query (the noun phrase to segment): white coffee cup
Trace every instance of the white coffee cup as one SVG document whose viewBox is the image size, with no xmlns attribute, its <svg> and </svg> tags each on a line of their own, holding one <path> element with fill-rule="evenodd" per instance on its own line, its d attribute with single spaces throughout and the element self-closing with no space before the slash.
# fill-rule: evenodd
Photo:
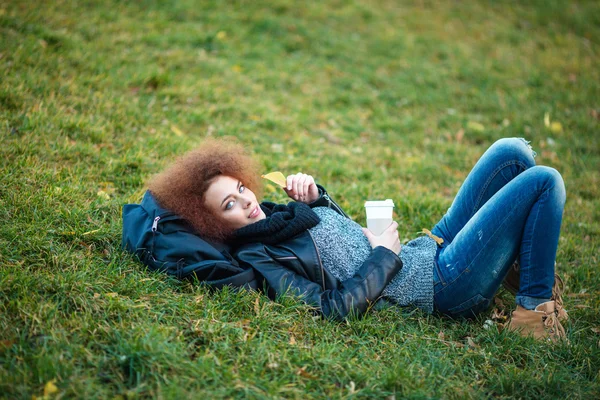
<svg viewBox="0 0 600 400">
<path fill-rule="evenodd" d="M 393 213 L 394 205 L 393 200 L 389 199 L 382 201 L 366 201 L 365 206 L 367 222 L 367 227 L 374 235 L 379 236 L 390 226 L 393 221 Z"/>
</svg>

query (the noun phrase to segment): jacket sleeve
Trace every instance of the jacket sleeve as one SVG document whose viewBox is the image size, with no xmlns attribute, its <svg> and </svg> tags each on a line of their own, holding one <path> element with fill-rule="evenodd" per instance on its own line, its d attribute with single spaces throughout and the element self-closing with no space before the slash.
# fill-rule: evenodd
<svg viewBox="0 0 600 400">
<path fill-rule="evenodd" d="M 242 267 L 251 266 L 266 282 L 268 287 L 275 295 L 290 294 L 299 296 L 308 304 L 318 309 L 325 317 L 341 320 L 352 314 L 361 315 L 366 311 L 371 303 L 377 300 L 385 287 L 402 268 L 402 261 L 393 251 L 381 246 L 375 248 L 353 277 L 345 281 L 336 289 L 325 289 L 323 285 L 312 281 L 302 274 L 301 267 L 296 271 L 290 268 L 286 268 L 282 263 L 270 257 L 263 245 L 257 245 L 240 251 L 236 256 Z"/>
<path fill-rule="evenodd" d="M 308 205 L 312 208 L 317 207 L 327 207 L 332 209 L 341 215 L 347 218 L 350 218 L 336 202 L 332 199 L 323 186 L 316 184 L 319 192 L 319 197 L 314 201 Z"/>
</svg>

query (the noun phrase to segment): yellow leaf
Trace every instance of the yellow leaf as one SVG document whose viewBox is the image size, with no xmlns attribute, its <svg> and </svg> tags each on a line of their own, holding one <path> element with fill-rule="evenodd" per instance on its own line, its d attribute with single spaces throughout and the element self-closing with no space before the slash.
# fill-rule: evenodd
<svg viewBox="0 0 600 400">
<path fill-rule="evenodd" d="M 546 127 L 550 127 L 550 115 L 547 111 L 544 116 L 544 124 Z"/>
<path fill-rule="evenodd" d="M 478 122 L 473 121 L 469 121 L 467 124 L 467 128 L 471 130 L 479 132 L 483 132 L 485 129 L 484 125 Z"/>
<path fill-rule="evenodd" d="M 443 238 L 441 238 L 433 234 L 432 233 L 432 232 L 427 229 L 423 228 L 422 231 L 422 232 L 426 234 L 431 238 L 440 246 L 444 242 Z"/>
<path fill-rule="evenodd" d="M 171 131 L 176 134 L 176 135 L 180 137 L 184 136 L 184 134 L 177 126 L 173 125 L 171 125 Z"/>
<path fill-rule="evenodd" d="M 550 126 L 550 130 L 554 133 L 559 133 L 563 131 L 563 128 L 561 123 L 559 122 L 551 122 Z"/>
<path fill-rule="evenodd" d="M 53 379 L 53 380 L 47 382 L 44 387 L 44 397 L 49 396 L 59 391 L 55 384 L 56 380 L 57 379 Z"/>
<path fill-rule="evenodd" d="M 222 40 L 226 38 L 227 37 L 227 33 L 224 31 L 220 31 L 216 34 L 216 38 L 219 40 Z"/>
<path fill-rule="evenodd" d="M 289 344 L 292 345 L 296 345 L 297 343 L 295 337 L 292 335 L 291 335 L 289 340 Z"/>
<path fill-rule="evenodd" d="M 105 200 L 109 200 L 110 199 L 110 195 L 103 190 L 101 190 L 97 192 L 97 196 Z"/>
<path fill-rule="evenodd" d="M 263 178 L 269 180 L 282 187 L 286 187 L 287 183 L 285 176 L 280 171 L 276 171 L 263 175 L 260 176 Z"/>
<path fill-rule="evenodd" d="M 235 72 L 240 72 L 242 71 L 242 67 L 238 65 L 234 65 L 231 69 Z"/>
</svg>

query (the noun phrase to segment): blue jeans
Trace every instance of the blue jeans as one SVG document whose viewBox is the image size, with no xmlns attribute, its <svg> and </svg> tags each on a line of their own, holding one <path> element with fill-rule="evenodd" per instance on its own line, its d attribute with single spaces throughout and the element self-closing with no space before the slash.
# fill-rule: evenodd
<svg viewBox="0 0 600 400">
<path fill-rule="evenodd" d="M 490 147 L 476 164 L 461 187 L 450 208 L 431 232 L 445 240 L 438 250 L 434 272 L 434 299 L 436 310 L 454 317 L 471 317 L 487 309 L 513 262 L 518 258 L 520 265 L 520 286 L 517 295 L 517 304 L 530 309 L 551 298 L 554 279 L 554 267 L 566 194 L 562 177 L 555 169 L 535 165 L 534 153 L 526 140 L 515 138 L 500 139 Z"/>
</svg>

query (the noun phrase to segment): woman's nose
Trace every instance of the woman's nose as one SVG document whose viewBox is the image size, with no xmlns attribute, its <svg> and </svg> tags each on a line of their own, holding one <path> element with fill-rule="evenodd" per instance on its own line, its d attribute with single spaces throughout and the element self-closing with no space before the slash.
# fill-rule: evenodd
<svg viewBox="0 0 600 400">
<path fill-rule="evenodd" d="M 252 203 L 252 200 L 248 198 L 243 198 L 243 201 L 242 199 L 244 206 L 244 208 L 248 208 Z"/>
</svg>

